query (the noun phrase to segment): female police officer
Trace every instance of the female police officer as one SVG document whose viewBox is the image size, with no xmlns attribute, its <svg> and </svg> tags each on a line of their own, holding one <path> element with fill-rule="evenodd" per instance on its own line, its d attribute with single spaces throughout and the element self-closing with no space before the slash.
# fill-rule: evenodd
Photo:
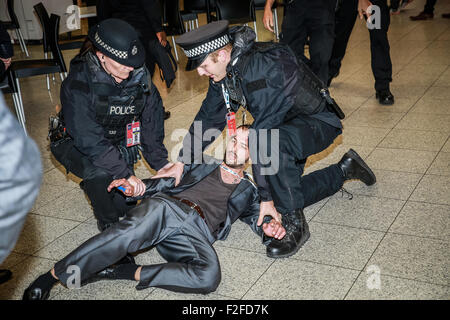
<svg viewBox="0 0 450 320">
<path fill-rule="evenodd" d="M 133 166 L 139 157 L 139 149 L 150 166 L 159 172 L 164 172 L 173 165 L 167 161 L 167 151 L 163 143 L 164 135 L 163 104 L 158 91 L 149 78 L 147 69 L 143 66 L 145 59 L 145 51 L 134 28 L 120 19 L 108 19 L 90 29 L 85 45 L 80 52 L 71 62 L 70 72 L 67 79 L 62 83 L 61 90 L 62 115 L 69 138 L 52 144 L 52 152 L 65 168 L 84 180 L 81 185 L 91 202 L 100 230 L 104 230 L 126 213 L 128 208 L 123 197 L 116 193 L 107 193 L 107 187 L 113 179 L 126 178 L 135 188 L 135 195 L 141 195 L 145 190 L 145 185 L 134 174 Z"/>
</svg>

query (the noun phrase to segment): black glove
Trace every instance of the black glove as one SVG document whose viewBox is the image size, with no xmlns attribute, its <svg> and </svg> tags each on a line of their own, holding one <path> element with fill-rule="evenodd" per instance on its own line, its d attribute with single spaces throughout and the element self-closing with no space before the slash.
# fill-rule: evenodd
<svg viewBox="0 0 450 320">
<path fill-rule="evenodd" d="M 118 145 L 118 149 L 126 163 L 130 166 L 134 165 L 137 161 L 141 159 L 141 156 L 139 152 L 140 150 L 141 152 L 142 148 L 140 145 L 130 146 L 132 147 L 126 147 L 122 145 Z"/>
</svg>

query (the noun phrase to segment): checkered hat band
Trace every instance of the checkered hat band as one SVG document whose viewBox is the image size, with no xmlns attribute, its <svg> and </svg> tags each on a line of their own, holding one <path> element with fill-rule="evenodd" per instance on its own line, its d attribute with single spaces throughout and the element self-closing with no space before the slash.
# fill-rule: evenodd
<svg viewBox="0 0 450 320">
<path fill-rule="evenodd" d="M 212 52 L 224 46 L 228 43 L 229 43 L 229 39 L 228 35 L 224 35 L 211 41 L 189 50 L 183 50 L 188 58 L 191 58 L 199 56 L 203 54 Z"/>
<path fill-rule="evenodd" d="M 109 52 L 115 56 L 121 59 L 128 59 L 128 55 L 127 51 L 123 51 L 117 50 L 104 43 L 102 39 L 99 37 L 98 32 L 96 32 L 95 37 L 95 39 L 96 43 Z"/>
</svg>

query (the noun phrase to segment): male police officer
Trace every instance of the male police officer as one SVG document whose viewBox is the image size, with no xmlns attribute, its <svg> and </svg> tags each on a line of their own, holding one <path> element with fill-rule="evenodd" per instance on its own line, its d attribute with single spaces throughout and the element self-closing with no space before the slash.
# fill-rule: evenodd
<svg viewBox="0 0 450 320">
<path fill-rule="evenodd" d="M 139 152 L 141 148 L 145 158 L 151 167 L 162 172 L 172 165 L 167 159 L 167 150 L 163 144 L 164 134 L 163 107 L 159 93 L 149 78 L 147 69 L 143 66 L 145 59 L 145 51 L 135 30 L 127 23 L 118 19 L 106 19 L 91 29 L 88 36 L 89 40 L 82 52 L 72 60 L 69 76 L 62 84 L 61 93 L 62 112 L 69 138 L 52 143 L 52 151 L 55 156 L 67 169 L 83 179 L 82 186 L 90 200 L 98 222 L 99 230 L 103 230 L 119 220 L 129 208 L 121 195 L 107 192 L 107 187 L 113 179 L 126 178 L 134 186 L 136 195 L 143 194 L 145 187 L 141 180 L 134 175 L 133 165 L 140 157 Z"/>
<path fill-rule="evenodd" d="M 193 159 L 198 150 L 191 149 L 200 144 L 204 150 L 212 141 L 196 141 L 209 129 L 223 130 L 228 121 L 228 128 L 234 127 L 232 119 L 240 104 L 247 108 L 254 118 L 252 127 L 257 133 L 257 141 L 249 140 L 250 147 L 256 143 L 260 155 L 266 139 L 259 139 L 258 135 L 267 128 L 269 136 L 274 136 L 278 128 L 279 141 L 268 139 L 273 143 L 279 143 L 279 149 L 271 148 L 271 152 L 279 163 L 277 172 L 263 176 L 264 169 L 270 171 L 270 166 L 264 166 L 253 159 L 253 172 L 262 199 L 258 224 L 261 224 L 266 214 L 278 219 L 280 212 L 288 234 L 281 240 L 274 240 L 267 248 L 267 254 L 271 257 L 286 257 L 295 253 L 309 237 L 308 225 L 303 214 L 303 208 L 337 192 L 347 179 L 359 179 L 368 185 L 375 183 L 375 176 L 359 156 L 352 149 L 336 164 L 302 177 L 306 157 L 326 149 L 340 133 L 342 128 L 339 118 L 328 110 L 327 104 L 312 80 L 308 79 L 292 51 L 286 44 L 254 43 L 255 34 L 249 27 L 240 27 L 228 30 L 228 21 L 218 21 L 206 25 L 180 36 L 177 41 L 188 57 L 187 70 L 197 69 L 199 74 L 207 76 L 211 79 L 208 93 L 194 121 L 201 121 L 201 132 L 196 132 L 197 123 L 193 123 L 184 141 L 182 157 L 185 162 Z M 180 176 L 183 168 L 183 163 L 178 162 L 169 171 Z"/>
</svg>

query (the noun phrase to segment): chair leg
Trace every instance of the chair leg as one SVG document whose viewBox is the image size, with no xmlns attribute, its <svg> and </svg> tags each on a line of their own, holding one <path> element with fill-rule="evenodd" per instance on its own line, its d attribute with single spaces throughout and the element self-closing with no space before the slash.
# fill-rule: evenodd
<svg viewBox="0 0 450 320">
<path fill-rule="evenodd" d="M 198 18 L 196 19 L 195 20 L 196 24 L 196 28 L 199 28 Z"/>
<path fill-rule="evenodd" d="M 22 53 L 23 52 L 25 51 L 23 45 L 23 44 L 20 37 L 19 33 L 19 29 L 15 29 L 16 36 L 18 41 L 21 48 Z"/>
<path fill-rule="evenodd" d="M 274 28 L 276 36 L 276 40 L 279 41 L 279 31 L 278 22 L 277 9 L 275 8 L 273 13 L 274 17 Z"/>
<path fill-rule="evenodd" d="M 47 88 L 49 92 L 50 89 L 49 74 L 46 74 Z M 44 52 L 44 58 L 47 59 L 48 59 L 48 53 L 46 52 Z"/>
<path fill-rule="evenodd" d="M 20 29 L 16 29 L 16 31 L 20 44 L 21 42 L 22 52 L 23 50 L 28 58 L 29 56 L 29 55 L 24 39 Z"/>
<path fill-rule="evenodd" d="M 258 39 L 258 35 L 257 30 L 256 21 L 254 21 L 254 26 L 256 37 L 255 41 L 256 40 L 257 43 Z"/>
<path fill-rule="evenodd" d="M 179 60 L 177 50 L 175 40 L 173 35 L 172 37 L 172 41 L 175 54 L 176 59 L 177 63 Z"/>
<path fill-rule="evenodd" d="M 46 78 L 47 88 L 49 92 L 50 90 L 50 81 L 49 74 L 47 74 Z"/>
<path fill-rule="evenodd" d="M 25 131 L 25 123 L 26 121 L 24 111 L 24 107 L 22 98 L 21 93 L 20 87 L 20 83 L 18 78 L 16 78 L 17 94 L 18 99 L 19 103 L 19 110 L 22 118 L 24 129 Z"/>
<path fill-rule="evenodd" d="M 59 73 L 60 75 L 61 81 L 64 81 L 64 77 L 63 73 Z"/>
<path fill-rule="evenodd" d="M 20 109 L 20 104 L 18 100 L 17 93 L 12 93 L 12 96 L 15 109 L 18 121 L 23 128 L 26 135 L 26 130 L 25 126 Z"/>
</svg>

